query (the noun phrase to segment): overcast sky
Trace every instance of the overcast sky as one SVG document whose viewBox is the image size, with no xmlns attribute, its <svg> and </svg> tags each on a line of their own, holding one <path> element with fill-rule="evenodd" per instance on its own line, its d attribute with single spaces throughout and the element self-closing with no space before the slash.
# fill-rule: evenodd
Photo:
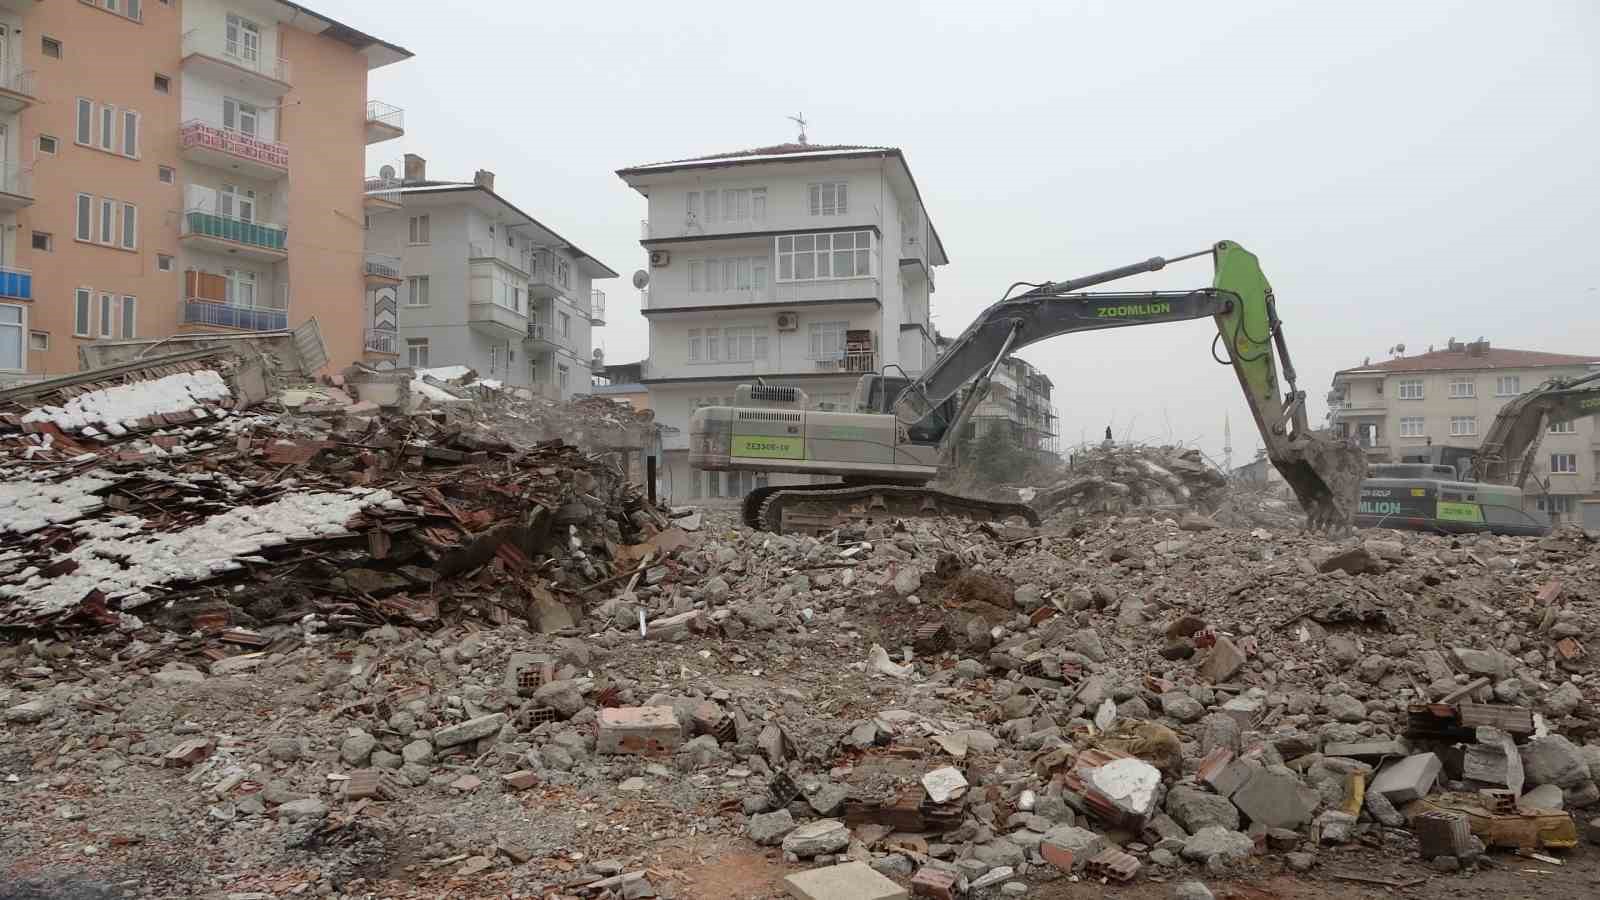
<svg viewBox="0 0 1600 900">
<path fill-rule="evenodd" d="M 780 143 L 796 136 L 785 116 L 804 111 L 812 143 L 886 144 L 903 148 L 952 260 L 938 274 L 934 323 L 953 336 L 1015 280 L 1060 280 L 1157 255 L 1174 256 L 1232 238 L 1259 255 L 1273 284 L 1299 374 L 1319 419 L 1332 373 L 1404 343 L 1411 354 L 1454 337 L 1528 349 L 1600 355 L 1600 52 L 1600 5 L 1589 0 L 1535 0 L 1511 5 L 1480 2 L 1242 2 L 862 3 L 531 3 L 494 0 L 450 6 L 317 0 L 315 9 L 412 50 L 417 58 L 374 72 L 370 95 L 406 108 L 406 137 L 371 149 L 369 171 L 409 150 L 427 157 L 430 177 L 467 179 L 477 167 L 496 171 L 498 191 L 625 276 L 607 283 L 608 323 L 594 339 L 612 362 L 643 356 L 647 329 L 626 276 L 641 264 L 638 227 L 646 202 L 612 174 L 622 166 Z M 1258 442 L 1232 372 L 1211 362 L 1209 321 L 1059 337 L 1021 354 L 1053 377 L 1065 444 L 1114 426 L 1119 438 L 1189 441 L 1220 457 L 1224 416 L 1233 420 L 1235 465 L 1248 460 Z M 1209 263 L 1200 260 L 1114 286 L 1148 290 L 1209 286 Z"/>
</svg>

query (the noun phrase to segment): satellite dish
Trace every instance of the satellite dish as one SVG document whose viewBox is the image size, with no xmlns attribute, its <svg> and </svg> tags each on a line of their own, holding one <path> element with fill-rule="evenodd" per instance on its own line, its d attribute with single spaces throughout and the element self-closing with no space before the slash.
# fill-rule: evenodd
<svg viewBox="0 0 1600 900">
<path fill-rule="evenodd" d="M 1406 350 L 1405 344 L 1401 343 L 1396 345 L 1396 349 L 1399 353 L 1403 354 Z"/>
<path fill-rule="evenodd" d="M 635 288 L 641 290 L 645 289 L 649 283 L 649 274 L 646 270 L 640 269 L 635 272 L 632 277 L 632 283 Z"/>
<path fill-rule="evenodd" d="M 385 165 L 380 168 L 380 177 L 386 180 L 390 180 L 394 178 L 396 174 L 395 168 L 391 165 Z"/>
</svg>

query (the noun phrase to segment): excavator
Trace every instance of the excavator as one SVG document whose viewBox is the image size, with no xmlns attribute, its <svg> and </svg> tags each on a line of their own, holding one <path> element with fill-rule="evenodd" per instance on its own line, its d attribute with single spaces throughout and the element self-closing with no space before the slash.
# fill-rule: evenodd
<svg viewBox="0 0 1600 900">
<path fill-rule="evenodd" d="M 1557 378 L 1511 400 L 1501 408 L 1477 449 L 1435 444 L 1403 457 L 1401 463 L 1376 463 L 1360 489 L 1360 503 L 1354 524 L 1364 527 L 1384 527 L 1452 533 L 1487 532 L 1509 535 L 1540 536 L 1548 533 L 1552 524 L 1546 514 L 1524 509 L 1524 488 L 1545 434 L 1553 426 L 1600 413 L 1600 371 L 1577 378 Z"/>
<path fill-rule="evenodd" d="M 914 380 L 895 367 L 861 376 L 853 393 L 853 411 L 811 410 L 805 393 L 795 387 L 757 383 L 738 386 L 733 406 L 702 407 L 690 418 L 690 465 L 701 470 L 745 470 L 835 476 L 836 483 L 760 486 L 743 498 L 743 519 L 750 526 L 774 532 L 826 533 L 842 526 L 909 517 L 953 515 L 988 521 L 1018 516 L 1038 525 L 1038 514 L 1025 504 L 990 501 L 940 491 L 928 486 L 950 462 L 964 427 L 988 392 L 995 371 L 1009 355 L 1039 341 L 1075 332 L 1211 318 L 1217 327 L 1212 358 L 1234 368 L 1270 457 L 1306 510 L 1310 527 L 1332 530 L 1348 528 L 1355 519 L 1366 462 L 1358 446 L 1313 432 L 1307 422 L 1306 392 L 1298 389 L 1274 295 L 1256 257 L 1235 242 L 1220 241 L 1209 249 L 1168 259 L 1158 257 L 1067 281 L 1013 284 L 1004 298 L 984 310 L 936 362 Z M 1212 285 L 1187 291 L 1086 293 L 1082 290 L 1198 257 L 1212 258 Z"/>
</svg>

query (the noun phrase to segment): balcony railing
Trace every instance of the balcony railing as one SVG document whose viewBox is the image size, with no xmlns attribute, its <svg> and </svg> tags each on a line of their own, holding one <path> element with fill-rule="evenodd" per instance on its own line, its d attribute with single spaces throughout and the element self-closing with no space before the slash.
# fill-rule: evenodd
<svg viewBox="0 0 1600 900">
<path fill-rule="evenodd" d="M 589 317 L 592 325 L 603 325 L 605 321 L 606 296 L 604 291 L 592 288 L 590 298 L 590 308 Z"/>
<path fill-rule="evenodd" d="M 31 69 L 24 69 L 17 65 L 0 66 L 0 90 L 30 98 L 36 97 L 36 71 Z"/>
<path fill-rule="evenodd" d="M 288 60 L 280 57 L 268 57 L 258 45 L 252 46 L 242 40 L 230 40 L 224 30 L 195 28 L 183 34 L 183 56 L 200 55 L 212 58 L 286 85 L 290 83 L 290 68 Z"/>
<path fill-rule="evenodd" d="M 11 266 L 0 266 L 0 298 L 32 300 L 31 282 L 31 269 Z"/>
<path fill-rule="evenodd" d="M 815 360 L 816 368 L 820 371 L 831 371 L 849 373 L 866 373 L 875 371 L 875 351 L 845 351 L 832 358 Z"/>
<path fill-rule="evenodd" d="M 20 198 L 29 202 L 33 199 L 32 174 L 31 169 L 24 169 L 13 163 L 0 164 L 0 194 L 7 195 L 13 198 Z M 8 204 L 0 203 L 1 206 L 14 208 L 14 204 Z"/>
<path fill-rule="evenodd" d="M 569 295 L 571 288 L 571 266 L 557 256 L 549 250 L 539 250 L 531 253 L 530 286 L 550 289 L 564 296 Z M 564 270 L 567 278 L 561 278 Z"/>
<path fill-rule="evenodd" d="M 368 125 L 374 125 L 384 128 L 404 131 L 404 109 L 376 100 L 369 100 L 366 107 L 366 121 Z"/>
<path fill-rule="evenodd" d="M 397 280 L 401 278 L 401 259 L 397 256 L 373 253 L 365 254 L 364 270 L 367 275 Z"/>
<path fill-rule="evenodd" d="M 255 307 L 197 299 L 185 300 L 183 323 L 232 328 L 255 331 L 266 331 L 283 330 L 287 328 L 287 310 L 264 307 Z"/>
<path fill-rule="evenodd" d="M 387 354 L 398 354 L 398 336 L 396 331 L 385 329 L 369 329 L 364 331 L 364 352 Z"/>
<path fill-rule="evenodd" d="M 364 179 L 364 192 L 368 198 L 383 203 L 398 204 L 402 202 L 401 188 L 403 182 L 398 178 L 369 177 Z"/>
<path fill-rule="evenodd" d="M 284 144 L 254 136 L 211 122 L 196 118 L 187 120 L 180 125 L 180 146 L 185 151 L 197 148 L 207 149 L 269 167 L 287 170 L 289 163 L 289 148 Z"/>
<path fill-rule="evenodd" d="M 286 229 L 276 225 L 245 220 L 236 216 L 229 216 L 202 209 L 191 208 L 185 211 L 182 234 L 219 239 L 275 251 L 286 251 Z"/>
</svg>

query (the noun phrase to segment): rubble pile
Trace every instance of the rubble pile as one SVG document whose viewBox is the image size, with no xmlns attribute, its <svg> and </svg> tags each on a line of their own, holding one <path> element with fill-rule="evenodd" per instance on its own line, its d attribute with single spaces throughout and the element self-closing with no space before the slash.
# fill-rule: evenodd
<svg viewBox="0 0 1600 900">
<path fill-rule="evenodd" d="M 212 579 L 154 582 L 133 609 L 121 584 L 35 625 L 107 621 L 112 628 L 32 630 L 0 652 L 0 814 L 32 824 L 0 835 L 13 876 L 66 871 L 162 896 L 509 897 L 1055 897 L 1059 881 L 1173 881 L 1182 897 L 1210 896 L 1204 882 L 1282 874 L 1452 895 L 1522 870 L 1595 872 L 1585 840 L 1600 840 L 1600 685 L 1590 648 L 1600 621 L 1600 535 L 1570 529 L 1543 539 L 1368 531 L 1338 540 L 1293 530 L 1227 528 L 1179 503 L 1170 512 L 1064 517 L 1039 530 L 933 519 L 811 537 L 749 531 L 729 512 L 653 511 L 588 455 L 568 445 L 496 446 L 469 419 L 425 407 L 413 416 L 263 415 L 211 408 L 204 424 L 162 427 L 185 451 L 124 463 L 116 456 L 162 435 L 134 429 L 110 444 L 63 433 L 38 464 L 59 490 L 41 527 L 4 534 L 6 556 L 58 581 L 81 542 L 127 540 L 128 516 L 161 533 L 297 495 L 321 498 L 274 543 L 229 556 Z M 46 436 L 34 430 L 6 437 L 10 467 Z M 7 600 L 14 616 L 45 584 Z M 330 526 L 335 502 L 360 509 Z"/>
<path fill-rule="evenodd" d="M 1027 501 L 1043 516 L 1066 522 L 1094 514 L 1123 515 L 1136 512 L 1181 514 L 1187 512 L 1204 514 L 1227 526 L 1289 528 L 1304 525 L 1304 514 L 1289 494 L 1265 486 L 1234 482 L 1206 461 L 1198 449 L 1178 447 L 1118 444 L 1083 448 L 1073 452 L 1066 477 L 1049 486 L 1035 489 Z"/>
</svg>

